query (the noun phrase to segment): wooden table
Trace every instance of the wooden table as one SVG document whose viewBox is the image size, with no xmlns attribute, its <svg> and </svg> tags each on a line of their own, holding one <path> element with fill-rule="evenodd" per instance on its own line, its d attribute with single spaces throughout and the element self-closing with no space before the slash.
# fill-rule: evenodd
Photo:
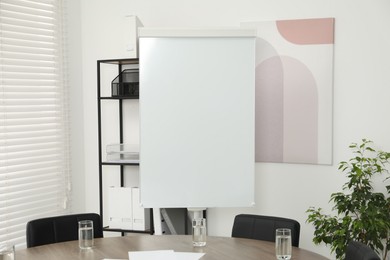
<svg viewBox="0 0 390 260">
<path fill-rule="evenodd" d="M 192 246 L 192 237 L 187 235 L 165 235 L 161 236 L 153 235 L 141 235 L 139 236 L 131 236 L 104 238 L 95 239 L 95 245 L 93 249 L 87 250 L 80 250 L 78 246 L 78 241 L 73 241 L 47 245 L 29 248 L 16 251 L 16 260 L 67 260 L 71 259 L 100 260 L 104 258 L 121 259 L 128 259 L 128 251 L 159 250 L 164 250 L 171 249 L 178 252 L 202 252 L 206 254 L 200 260 L 226 260 L 231 259 L 238 260 L 253 259 L 260 260 L 275 260 L 275 247 L 273 242 L 269 242 L 249 239 L 222 237 L 207 237 L 207 246 L 197 248 Z M 315 253 L 302 249 L 293 247 L 293 260 L 325 260 L 326 258 Z"/>
</svg>

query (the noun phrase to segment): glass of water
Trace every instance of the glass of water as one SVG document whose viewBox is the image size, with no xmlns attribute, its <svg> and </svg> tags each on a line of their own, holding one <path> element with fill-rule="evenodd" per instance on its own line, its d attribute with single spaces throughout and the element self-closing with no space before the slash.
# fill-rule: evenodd
<svg viewBox="0 0 390 260">
<path fill-rule="evenodd" d="M 283 228 L 277 228 L 276 231 L 275 245 L 276 257 L 279 260 L 291 259 L 292 253 L 292 246 L 291 229 Z"/>
<path fill-rule="evenodd" d="M 206 245 L 206 232 L 207 234 L 206 225 L 206 219 L 204 218 L 200 218 L 198 219 L 194 219 L 192 222 L 192 230 L 193 246 L 197 247 L 201 247 Z"/>
<path fill-rule="evenodd" d="M 91 220 L 84 220 L 78 222 L 79 226 L 79 245 L 80 249 L 90 249 L 93 247 L 94 243 L 94 238 L 93 221 Z"/>
<path fill-rule="evenodd" d="M 15 260 L 15 252 L 14 245 L 11 245 L 7 243 L 0 243 L 0 260 Z"/>
</svg>

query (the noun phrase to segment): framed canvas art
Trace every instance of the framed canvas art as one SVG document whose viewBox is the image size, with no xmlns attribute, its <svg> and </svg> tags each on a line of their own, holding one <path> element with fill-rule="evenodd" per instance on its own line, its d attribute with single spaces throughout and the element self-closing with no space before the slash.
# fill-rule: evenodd
<svg viewBox="0 0 390 260">
<path fill-rule="evenodd" d="M 256 50 L 256 61 L 255 134 L 255 156 L 256 162 L 274 162 L 320 164 L 332 164 L 333 92 L 333 70 L 334 18 L 318 18 L 314 19 L 286 20 L 260 22 L 245 22 L 240 25 L 244 27 L 257 29 Z"/>
</svg>

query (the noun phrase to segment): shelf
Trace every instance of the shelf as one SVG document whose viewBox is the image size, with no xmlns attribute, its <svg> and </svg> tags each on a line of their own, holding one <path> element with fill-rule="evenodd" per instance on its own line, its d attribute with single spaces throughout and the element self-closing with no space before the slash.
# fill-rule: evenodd
<svg viewBox="0 0 390 260">
<path fill-rule="evenodd" d="M 104 210 L 104 201 L 110 202 L 104 195 L 108 186 L 104 186 L 104 173 L 108 173 L 108 170 L 113 170 L 114 173 L 120 173 L 112 177 L 118 180 L 119 187 L 125 187 L 125 170 L 128 174 L 133 173 L 129 167 L 139 167 L 139 158 L 133 159 L 125 154 L 120 148 L 118 158 L 116 156 L 108 158 L 104 157 L 102 143 L 105 128 L 102 129 L 102 112 L 106 104 L 104 100 L 113 100 L 118 104 L 117 109 L 119 117 L 117 119 L 118 129 L 119 131 L 115 134 L 120 144 L 125 143 L 124 132 L 124 128 L 125 120 L 129 120 L 127 115 L 124 111 L 126 102 L 121 102 L 124 100 L 139 100 L 138 89 L 137 85 L 137 91 L 132 92 L 132 85 L 126 86 L 121 85 L 122 83 L 131 84 L 139 84 L 138 79 L 129 78 L 124 76 L 123 72 L 131 68 L 123 68 L 123 65 L 129 65 L 135 71 L 139 72 L 139 58 L 132 59 L 110 59 L 97 61 L 97 94 L 98 116 L 98 136 L 99 192 L 99 201 L 100 215 L 104 224 L 105 217 L 105 213 L 110 213 Z M 140 233 L 154 235 L 153 214 L 152 208 L 148 214 L 144 210 L 145 226 L 141 228 L 149 228 L 146 230 L 136 230 L 130 229 L 112 228 L 108 225 L 103 227 L 103 231 L 115 232 L 125 233 Z M 106 81 L 102 90 L 101 73 L 101 69 L 109 67 L 101 64 L 111 64 L 118 67 L 118 74 L 111 83 L 111 87 Z M 109 86 L 111 89 L 111 94 L 108 90 Z M 116 87 L 114 92 L 112 89 Z M 113 83 L 117 84 L 114 87 Z M 126 160 L 123 158 L 129 158 Z M 107 168 L 114 167 L 111 169 Z M 136 228 L 137 226 L 132 226 Z"/>
<path fill-rule="evenodd" d="M 136 230 L 122 229 L 114 228 L 110 228 L 107 226 L 105 227 L 103 227 L 103 231 L 120 232 L 136 233 L 153 234 L 154 234 L 154 231 L 148 230 Z"/>
<path fill-rule="evenodd" d="M 134 64 L 138 65 L 139 63 L 139 59 L 137 58 L 133 59 L 112 59 L 102 60 L 98 60 L 98 63 L 103 63 L 119 65 L 125 65 Z"/>
<path fill-rule="evenodd" d="M 139 99 L 139 97 L 135 97 L 137 96 L 133 97 L 100 97 L 101 100 L 113 100 L 128 99 Z"/>
<path fill-rule="evenodd" d="M 139 165 L 139 162 L 108 162 L 104 161 L 106 162 L 101 162 L 102 165 Z"/>
</svg>

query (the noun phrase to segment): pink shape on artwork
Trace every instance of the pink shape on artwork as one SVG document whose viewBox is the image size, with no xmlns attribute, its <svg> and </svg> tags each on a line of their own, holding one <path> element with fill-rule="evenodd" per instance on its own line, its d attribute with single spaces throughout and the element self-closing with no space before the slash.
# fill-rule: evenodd
<svg viewBox="0 0 390 260">
<path fill-rule="evenodd" d="M 256 98 L 255 113 L 256 119 L 255 156 L 256 162 L 318 163 L 318 92 L 315 80 L 310 70 L 303 63 L 296 59 L 291 57 L 277 55 L 265 60 L 256 66 Z"/>
<path fill-rule="evenodd" d="M 255 126 L 256 131 L 255 142 L 255 158 L 257 162 L 283 162 L 283 81 L 283 68 L 281 60 L 279 56 L 273 56 L 256 66 L 256 81 Z"/>
<path fill-rule="evenodd" d="M 284 162 L 305 163 L 318 163 L 318 88 L 314 76 L 308 67 L 300 61 L 294 58 L 282 55 L 281 60 L 283 64 L 284 88 L 284 136 L 283 140 L 284 146 Z"/>
<path fill-rule="evenodd" d="M 334 44 L 334 18 L 319 18 L 317 19 L 310 19 L 292 20 L 288 20 L 276 21 L 276 23 L 279 33 L 288 41 L 295 44 L 305 45 L 306 44 Z"/>
</svg>

